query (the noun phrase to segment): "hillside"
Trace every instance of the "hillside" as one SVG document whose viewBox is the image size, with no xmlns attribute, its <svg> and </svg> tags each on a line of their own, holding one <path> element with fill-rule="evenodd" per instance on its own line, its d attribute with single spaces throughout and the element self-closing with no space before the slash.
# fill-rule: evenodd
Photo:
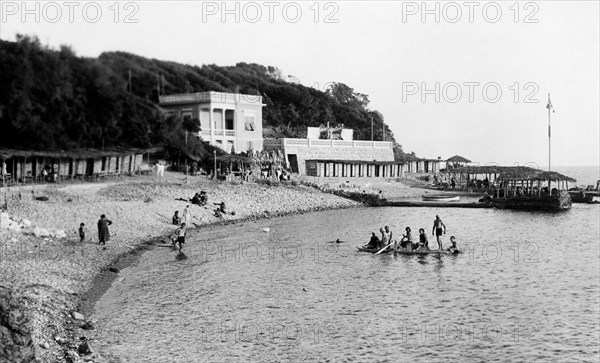
<svg viewBox="0 0 600 363">
<path fill-rule="evenodd" d="M 0 147 L 52 150 L 77 148 L 146 147 L 163 146 L 177 154 L 186 129 L 191 129 L 179 120 L 166 118 L 158 106 L 159 82 L 162 94 L 211 91 L 261 94 L 266 105 L 263 115 L 267 137 L 297 137 L 299 129 L 328 123 L 334 125 L 343 123 L 346 127 L 355 129 L 355 139 L 370 139 L 371 117 L 375 125 L 375 140 L 382 140 L 382 128 L 386 127 L 386 140 L 395 141 L 380 112 L 368 109 L 368 97 L 341 83 L 335 84 L 325 92 L 296 83 L 286 82 L 276 67 L 242 63 L 231 66 L 204 65 L 194 66 L 147 58 L 123 52 L 106 52 L 95 58 L 78 57 L 69 47 L 63 46 L 57 51 L 41 45 L 37 38 L 20 36 L 16 42 L 0 41 L 0 127 Z M 192 153 L 202 154 L 202 144 L 193 147 Z"/>
</svg>

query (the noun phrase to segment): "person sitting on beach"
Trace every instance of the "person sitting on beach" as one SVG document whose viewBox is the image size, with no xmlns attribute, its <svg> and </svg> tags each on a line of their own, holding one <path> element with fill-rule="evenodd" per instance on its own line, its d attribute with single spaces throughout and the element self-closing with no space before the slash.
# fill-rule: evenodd
<svg viewBox="0 0 600 363">
<path fill-rule="evenodd" d="M 179 246 L 179 251 L 181 252 L 183 244 L 185 243 L 186 229 L 186 224 L 184 223 L 182 223 L 180 228 L 175 231 L 175 233 L 177 237 L 177 242 Z"/>
<path fill-rule="evenodd" d="M 212 204 L 220 206 L 216 209 L 215 208 L 214 215 L 217 217 L 222 218 L 223 216 L 223 214 L 227 214 L 225 202 L 220 202 L 222 203 L 214 203 Z"/>
<path fill-rule="evenodd" d="M 450 242 L 453 244 L 446 250 L 454 254 L 459 254 L 460 252 L 457 246 L 456 240 L 455 236 L 451 236 L 450 238 Z"/>
<path fill-rule="evenodd" d="M 375 232 L 372 232 L 372 235 L 370 240 L 366 247 L 367 248 L 369 248 L 374 249 L 379 247 L 380 243 L 380 239 L 377 237 Z"/>
<path fill-rule="evenodd" d="M 190 201 L 193 204 L 199 205 L 200 207 L 200 195 L 199 193 L 195 193 L 195 194 Z"/>
<path fill-rule="evenodd" d="M 173 216 L 172 219 L 172 224 L 175 225 L 180 225 L 181 223 L 181 217 L 179 215 L 179 211 L 175 211 Z"/>
<path fill-rule="evenodd" d="M 427 236 L 424 229 L 420 227 L 419 232 L 419 248 L 427 250 L 429 250 L 428 241 Z"/>
<path fill-rule="evenodd" d="M 198 205 L 203 206 L 207 205 L 208 199 L 207 195 L 205 191 L 201 191 L 200 194 L 199 198 L 200 204 Z"/>
</svg>

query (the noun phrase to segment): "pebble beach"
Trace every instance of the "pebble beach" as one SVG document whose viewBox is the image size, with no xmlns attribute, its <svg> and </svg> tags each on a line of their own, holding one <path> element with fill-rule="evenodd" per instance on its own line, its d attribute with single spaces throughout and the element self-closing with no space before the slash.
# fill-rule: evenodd
<svg viewBox="0 0 600 363">
<path fill-rule="evenodd" d="M 177 199 L 188 199 L 201 190 L 208 192 L 209 204 L 205 207 L 191 205 L 194 224 L 198 227 L 211 224 L 220 224 L 242 220 L 250 220 L 325 209 L 354 207 L 359 203 L 304 185 L 226 182 L 216 182 L 191 178 L 187 184 L 180 174 L 174 174 L 160 180 L 131 180 L 119 183 L 53 185 L 42 188 L 38 186 L 34 194 L 28 189 L 20 190 L 20 199 L 14 190 L 8 196 L 8 215 L 14 222 L 28 220 L 32 225 L 19 232 L 5 229 L 0 231 L 1 251 L 0 269 L 2 292 L 0 300 L 7 308 L 19 306 L 19 317 L 5 333 L 22 342 L 22 346 L 6 344 L 4 348 L 7 357 L 22 355 L 26 357 L 35 357 L 33 361 L 76 361 L 83 358 L 77 354 L 81 332 L 78 326 L 84 324 L 86 317 L 77 314 L 93 293 L 94 284 L 104 275 L 118 275 L 117 262 L 125 256 L 134 256 L 168 239 L 168 235 L 176 228 L 170 222 L 175 209 L 181 212 L 188 203 Z M 105 214 L 113 223 L 110 227 L 111 239 L 105 246 L 98 245 L 96 224 L 101 214 Z M 64 230 L 66 238 L 37 237 L 33 234 L 33 228 Z M 229 213 L 221 219 L 214 216 L 215 203 L 225 201 Z M 77 231 L 80 223 L 85 223 L 87 231 L 85 240 L 80 243 Z M 101 357 L 87 354 L 87 360 L 103 361 Z M 34 199 L 41 196 L 48 197 L 47 202 Z M 94 302 L 87 301 L 88 307 Z"/>
</svg>

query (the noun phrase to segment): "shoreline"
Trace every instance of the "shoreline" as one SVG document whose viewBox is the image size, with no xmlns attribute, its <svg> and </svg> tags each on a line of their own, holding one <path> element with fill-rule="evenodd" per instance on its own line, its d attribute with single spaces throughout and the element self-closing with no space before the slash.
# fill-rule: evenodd
<svg viewBox="0 0 600 363">
<path fill-rule="evenodd" d="M 120 271 L 138 262 L 141 257 L 147 252 L 154 251 L 166 237 L 164 236 L 154 237 L 138 245 L 130 251 L 121 254 L 115 257 L 113 261 L 102 268 L 94 277 L 88 289 L 83 294 L 78 303 L 83 314 L 87 316 L 90 315 L 96 303 L 111 287 L 114 282 L 117 278 Z M 229 225 L 233 225 L 250 222 L 254 222 L 289 216 L 332 210 L 339 210 L 364 207 L 364 205 L 359 204 L 352 206 L 339 207 L 327 208 L 329 207 L 317 208 L 306 211 L 292 211 L 284 213 L 275 214 L 268 216 L 261 215 L 210 223 L 198 226 L 204 228 L 220 228 Z M 191 235 L 200 228 L 197 227 L 188 229 Z M 116 268 L 118 272 L 109 271 L 109 268 Z M 166 244 L 161 245 L 166 248 Z"/>
<path fill-rule="evenodd" d="M 87 337 L 94 334 L 92 330 L 88 332 L 81 327 L 93 323 L 88 320 L 97 300 L 110 288 L 122 269 L 136 263 L 145 252 L 155 249 L 175 227 L 170 224 L 170 213 L 188 203 L 175 200 L 199 189 L 207 190 L 211 199 L 207 208 L 192 207 L 197 228 L 219 228 L 226 225 L 318 211 L 358 207 L 362 204 L 315 188 L 291 183 L 271 185 L 256 183 L 237 184 L 233 183 L 201 182 L 182 184 L 178 179 L 174 181 L 133 181 L 116 184 L 49 186 L 33 195 L 30 200 L 9 200 L 10 217 L 15 221 L 27 218 L 32 221 L 32 227 L 20 233 L 0 229 L 0 251 L 3 257 L 0 261 L 0 272 L 7 278 L 0 291 L 0 318 L 4 318 L 18 306 L 18 313 L 25 317 L 21 327 L 8 326 L 9 331 L 24 332 L 7 337 L 2 343 L 8 353 L 6 361 L 63 361 L 74 362 L 89 361 L 103 362 L 107 361 L 94 351 L 93 343 Z M 70 228 L 76 220 L 93 221 L 101 212 L 118 223 L 111 226 L 111 240 L 104 246 L 97 245 L 91 222 L 88 239 L 82 244 Z M 38 227 L 61 227 L 66 231 L 67 238 L 34 237 L 32 230 Z M 213 203 L 217 201 L 227 201 L 229 211 L 236 211 L 235 215 L 226 215 L 222 221 L 213 216 Z M 34 197 L 41 194 L 49 196 L 50 202 L 38 202 Z M 84 344 L 91 347 L 91 352 L 81 348 Z M 11 303 L 5 307 L 3 300 Z"/>
</svg>

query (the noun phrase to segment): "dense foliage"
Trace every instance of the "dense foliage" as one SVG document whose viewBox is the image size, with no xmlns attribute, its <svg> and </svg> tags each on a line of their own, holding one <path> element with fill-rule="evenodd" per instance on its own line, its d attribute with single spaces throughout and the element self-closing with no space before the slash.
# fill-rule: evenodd
<svg viewBox="0 0 600 363">
<path fill-rule="evenodd" d="M 286 82 L 277 68 L 245 63 L 224 67 L 213 65 L 194 66 L 146 58 L 122 52 L 103 53 L 97 58 L 77 57 L 71 49 L 64 46 L 57 51 L 42 46 L 37 38 L 19 36 L 16 42 L 0 41 L 0 147 L 53 150 L 79 148 L 144 147 L 163 146 L 175 154 L 185 153 L 185 130 L 193 131 L 193 125 L 184 125 L 182 121 L 165 115 L 157 105 L 159 92 L 166 94 L 209 91 L 236 92 L 263 96 L 264 108 L 263 121 L 266 131 L 281 136 L 295 137 L 301 128 L 329 123 L 355 129 L 355 139 L 371 139 L 371 117 L 374 124 L 374 140 L 382 140 L 385 126 L 387 140 L 395 141 L 380 112 L 368 110 L 368 96 L 353 92 L 352 88 L 340 83 L 334 84 L 324 92 L 296 83 Z M 202 143 L 190 140 L 192 153 L 199 155 L 206 153 Z"/>
</svg>

